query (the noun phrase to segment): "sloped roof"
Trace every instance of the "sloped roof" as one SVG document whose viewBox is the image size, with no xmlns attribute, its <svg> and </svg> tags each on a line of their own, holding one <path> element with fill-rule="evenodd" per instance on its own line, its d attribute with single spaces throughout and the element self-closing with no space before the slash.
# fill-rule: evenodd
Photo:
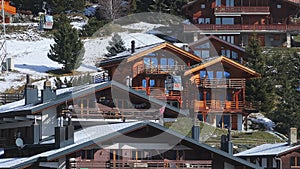
<svg viewBox="0 0 300 169">
<path fill-rule="evenodd" d="M 231 47 L 236 49 L 242 52 L 246 52 L 245 49 L 233 44 L 228 42 L 213 35 L 211 35 L 207 37 L 208 36 L 206 36 L 202 38 L 197 41 L 193 42 L 189 44 L 189 48 L 190 46 L 191 48 L 202 43 L 206 41 L 211 41 L 209 40 L 213 39 L 217 41 L 219 41 L 219 42 Z"/>
<path fill-rule="evenodd" d="M 134 53 L 130 53 L 132 52 L 128 50 L 118 54 L 118 55 L 111 57 L 100 62 L 100 63 L 98 66 L 102 67 L 100 66 L 110 65 L 111 63 L 120 62 L 124 60 L 124 59 L 128 59 L 125 61 L 129 62 L 146 55 L 159 50 L 162 49 L 166 48 L 172 51 L 176 52 L 192 59 L 198 62 L 201 62 L 201 58 L 190 53 L 172 44 L 165 42 L 164 43 L 160 43 L 147 46 L 139 48 L 136 49 Z"/>
<path fill-rule="evenodd" d="M 253 70 L 242 65 L 226 57 L 222 56 L 218 57 L 216 57 L 212 59 L 209 58 L 210 60 L 198 66 L 186 71 L 184 74 L 185 76 L 195 72 L 198 71 L 199 71 L 205 68 L 221 62 L 222 63 L 226 63 L 245 72 L 252 76 L 253 77 L 260 77 L 261 75 Z"/>
<path fill-rule="evenodd" d="M 113 86 L 133 94 L 134 95 L 142 99 L 148 100 L 152 103 L 154 103 L 161 106 L 161 107 L 165 106 L 167 110 L 168 109 L 177 114 L 181 114 L 185 116 L 189 113 L 175 107 L 169 105 L 164 102 L 154 98 L 138 92 L 122 84 L 115 81 L 108 81 L 110 82 L 106 82 L 75 87 L 67 89 L 62 93 L 56 97 L 56 98 L 45 103 L 41 103 L 36 105 L 24 105 L 25 102 L 24 99 L 15 103 L 12 103 L 8 106 L 4 105 L 4 107 L 0 106 L 0 116 L 6 116 L 7 114 L 16 115 L 23 115 L 34 114 L 43 111 L 43 110 L 57 105 L 73 99 L 76 98 L 82 97 L 105 89 L 110 88 Z"/>
<path fill-rule="evenodd" d="M 300 149 L 300 145 L 295 145 L 297 146 L 290 145 L 287 143 L 277 143 L 273 144 L 264 144 L 253 148 L 236 154 L 234 156 L 240 157 L 257 156 L 279 156 L 287 153 L 296 149 Z"/>
<path fill-rule="evenodd" d="M 152 122 L 144 121 L 139 122 L 129 123 L 123 123 L 107 125 L 95 126 L 84 129 L 80 131 L 75 132 L 74 137 L 74 143 L 68 146 L 63 147 L 58 149 L 54 149 L 28 158 L 2 159 L 0 159 L 0 168 L 20 168 L 38 161 L 40 159 L 44 159 L 48 161 L 51 161 L 63 156 L 67 155 L 80 150 L 83 148 L 108 140 L 139 129 L 145 127 L 150 126 L 172 135 L 191 144 L 199 147 L 216 154 L 236 163 L 240 163 L 241 165 L 249 167 L 255 169 L 260 169 L 260 167 L 247 161 L 231 155 L 225 152 L 194 140 L 179 133 Z"/>
</svg>

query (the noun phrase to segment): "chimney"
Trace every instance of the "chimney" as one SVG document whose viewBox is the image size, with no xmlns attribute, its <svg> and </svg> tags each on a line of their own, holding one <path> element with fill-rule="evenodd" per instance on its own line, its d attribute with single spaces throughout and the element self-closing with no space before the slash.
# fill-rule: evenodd
<svg viewBox="0 0 300 169">
<path fill-rule="evenodd" d="M 297 143 L 297 128 L 290 128 L 289 137 L 289 145 L 293 145 Z"/>
<path fill-rule="evenodd" d="M 222 150 L 230 154 L 233 154 L 233 144 L 231 140 L 231 130 L 229 126 L 228 130 L 228 134 L 226 135 L 222 135 L 221 138 L 221 150 Z"/>
<path fill-rule="evenodd" d="M 46 80 L 44 83 L 44 90 L 43 88 L 41 97 L 42 99 L 42 103 L 44 103 L 55 98 L 56 98 L 56 93 L 55 91 L 51 89 L 51 83 L 48 78 L 48 76 Z"/>
<path fill-rule="evenodd" d="M 68 116 L 68 125 L 66 126 L 61 126 L 55 127 L 55 148 L 59 148 L 67 146 L 74 143 L 74 127 L 71 122 L 71 116 Z M 63 121 L 63 117 L 59 117 L 61 121 L 62 119 Z"/>
<path fill-rule="evenodd" d="M 196 140 L 198 143 L 200 140 L 200 126 L 198 125 L 193 125 L 192 130 L 192 139 Z"/>
<path fill-rule="evenodd" d="M 133 39 L 131 42 L 131 54 L 135 53 L 135 41 Z"/>
<path fill-rule="evenodd" d="M 26 82 L 24 95 L 25 99 L 25 105 L 34 104 L 38 103 L 38 90 L 36 86 L 31 84 L 30 76 L 28 75 L 26 75 Z"/>
</svg>

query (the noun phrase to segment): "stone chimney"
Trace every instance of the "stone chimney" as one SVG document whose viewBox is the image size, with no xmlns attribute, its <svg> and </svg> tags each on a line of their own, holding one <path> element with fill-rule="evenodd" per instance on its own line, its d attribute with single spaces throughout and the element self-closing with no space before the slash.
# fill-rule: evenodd
<svg viewBox="0 0 300 169">
<path fill-rule="evenodd" d="M 228 129 L 228 134 L 226 135 L 222 135 L 221 138 L 221 150 L 222 150 L 230 154 L 233 154 L 233 144 L 231 140 L 231 132 L 230 125 Z"/>
<path fill-rule="evenodd" d="M 289 137 L 289 145 L 293 145 L 297 143 L 297 128 L 290 128 Z"/>
<path fill-rule="evenodd" d="M 51 84 L 51 83 L 48 78 L 47 79 L 44 83 L 44 90 L 43 88 L 41 97 L 42 99 L 42 103 L 44 103 L 48 101 L 56 98 L 56 93 L 53 89 L 52 91 Z"/>
<path fill-rule="evenodd" d="M 135 41 L 133 39 L 131 42 L 131 52 L 132 54 L 135 53 Z"/>
<path fill-rule="evenodd" d="M 38 101 L 38 90 L 36 86 L 31 84 L 31 80 L 29 75 L 26 75 L 26 82 L 24 95 L 25 101 L 25 105 L 34 104 L 38 103 L 39 99 Z"/>
</svg>

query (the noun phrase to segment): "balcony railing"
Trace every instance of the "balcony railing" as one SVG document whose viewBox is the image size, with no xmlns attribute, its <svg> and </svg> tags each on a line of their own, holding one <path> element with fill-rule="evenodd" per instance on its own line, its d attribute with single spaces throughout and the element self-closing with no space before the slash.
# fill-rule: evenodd
<svg viewBox="0 0 300 169">
<path fill-rule="evenodd" d="M 281 24 L 255 25 L 247 25 L 237 24 L 231 25 L 213 24 L 198 24 L 194 25 L 184 25 L 184 31 L 189 32 L 193 31 L 210 30 L 216 30 L 214 31 L 222 30 L 226 31 L 231 30 L 239 31 L 246 30 L 250 31 L 259 30 L 264 30 L 291 31 L 299 31 L 300 29 L 300 24 L 290 24 L 292 25 Z"/>
<path fill-rule="evenodd" d="M 152 74 L 165 74 L 176 71 L 181 71 L 186 70 L 187 65 L 159 65 L 147 66 L 142 65 L 135 67 L 133 71 L 133 74 L 136 75 L 143 73 Z"/>
<path fill-rule="evenodd" d="M 175 168 L 180 168 L 184 169 L 191 168 L 196 168 L 211 169 L 212 167 L 212 161 L 210 160 L 187 160 L 189 161 L 183 160 L 120 160 L 112 161 L 114 160 L 106 161 L 96 161 L 88 160 L 86 161 L 78 161 L 70 163 L 70 167 L 78 169 L 81 168 L 97 169 L 108 168 L 126 168 L 131 169 L 152 168 L 158 169 Z"/>
<path fill-rule="evenodd" d="M 207 100 L 206 102 L 197 100 L 195 100 L 194 103 L 194 110 L 195 112 L 202 111 L 207 111 L 211 110 L 220 111 L 229 111 L 240 110 L 244 109 L 246 104 L 243 103 L 243 101 L 237 101 L 239 102 L 234 101 L 214 100 Z"/>
<path fill-rule="evenodd" d="M 216 7 L 215 9 L 215 13 L 256 13 L 254 12 L 262 13 L 262 12 L 266 13 L 270 12 L 270 8 L 267 6 L 249 6 L 251 7 L 245 6 L 236 6 L 234 7 Z"/>
<path fill-rule="evenodd" d="M 241 88 L 245 87 L 246 80 L 244 79 L 234 78 L 236 79 L 200 79 L 198 78 L 194 81 L 198 87 L 209 88 Z"/>
</svg>

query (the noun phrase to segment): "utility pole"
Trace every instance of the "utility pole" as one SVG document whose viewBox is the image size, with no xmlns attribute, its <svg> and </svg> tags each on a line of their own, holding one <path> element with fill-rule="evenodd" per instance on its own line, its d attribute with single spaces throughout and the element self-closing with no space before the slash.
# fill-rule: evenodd
<svg viewBox="0 0 300 169">
<path fill-rule="evenodd" d="M 1 72 L 2 72 L 7 70 L 6 66 L 4 64 L 6 60 L 7 53 L 6 44 L 6 31 L 5 18 L 4 1 L 5 0 L 1 0 L 1 6 L 2 12 L 1 10 L 2 20 L 2 28 L 0 38 L 1 36 L 0 45 L 0 62 L 1 66 L 0 64 Z"/>
</svg>

